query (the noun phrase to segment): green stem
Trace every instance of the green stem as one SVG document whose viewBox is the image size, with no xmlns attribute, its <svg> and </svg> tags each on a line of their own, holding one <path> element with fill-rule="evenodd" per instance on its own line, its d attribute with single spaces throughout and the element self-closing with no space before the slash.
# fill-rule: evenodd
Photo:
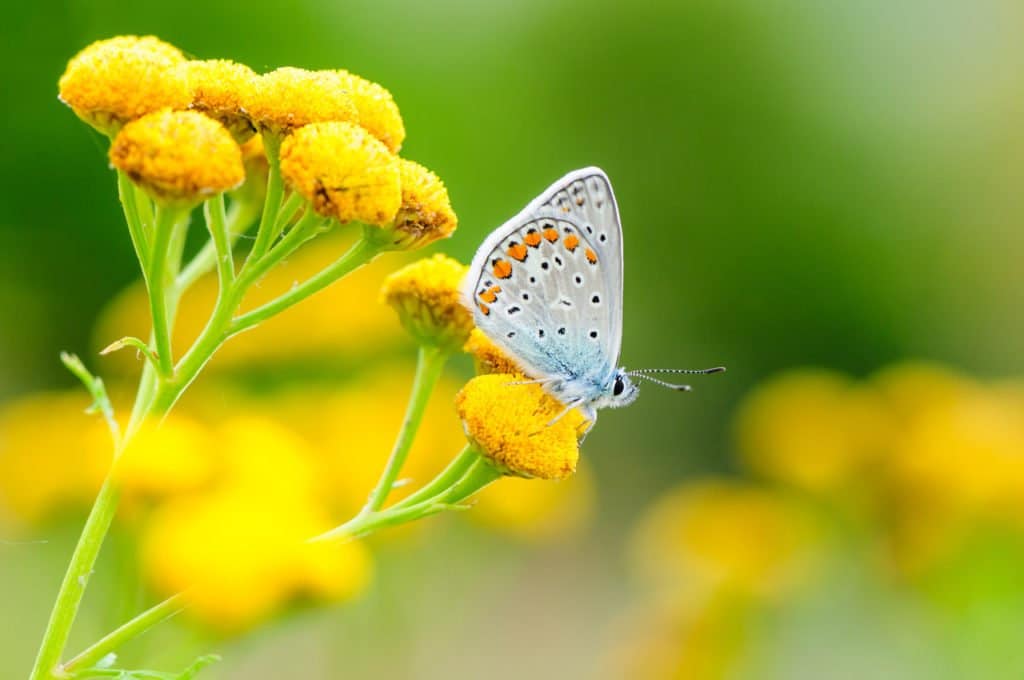
<svg viewBox="0 0 1024 680">
<path fill-rule="evenodd" d="M 98 494 L 76 546 L 56 600 L 29 680 L 48 680 L 58 676 L 58 665 L 66 644 L 100 548 L 114 516 L 119 495 L 112 478 L 108 476 Z"/>
<path fill-rule="evenodd" d="M 142 271 L 144 275 L 148 273 L 149 249 L 148 236 L 143 226 L 139 212 L 135 187 L 125 173 L 118 171 L 118 193 L 128 228 L 131 241 Z"/>
<path fill-rule="evenodd" d="M 147 281 L 152 320 L 153 332 L 160 371 L 163 376 L 170 376 L 173 371 L 173 359 L 171 351 L 171 341 L 168 310 L 168 285 L 172 280 L 173 267 L 169 266 L 171 240 L 179 212 L 160 205 L 157 210 L 154 241 Z"/>
<path fill-rule="evenodd" d="M 447 361 L 448 353 L 435 347 L 422 346 L 419 348 L 417 366 L 413 386 L 402 426 L 384 470 L 376 486 L 371 492 L 362 513 L 374 512 L 382 508 L 392 490 L 410 450 L 422 420 L 429 399 Z"/>
<path fill-rule="evenodd" d="M 502 476 L 501 472 L 475 452 L 472 452 L 472 459 L 460 478 L 438 493 L 412 505 L 399 504 L 387 509 L 370 512 L 362 512 L 347 522 L 317 537 L 310 539 L 311 542 L 361 537 L 384 528 L 413 521 L 451 509 Z"/>
<path fill-rule="evenodd" d="M 206 224 L 211 236 L 211 242 L 214 246 L 220 291 L 226 292 L 234 280 L 235 273 L 229 234 L 227 224 L 223 194 L 219 194 L 204 203 L 204 215 Z"/>
<path fill-rule="evenodd" d="M 406 507 L 418 504 L 441 493 L 462 478 L 479 456 L 468 444 L 459 455 L 455 457 L 444 470 L 429 483 L 395 504 L 393 508 Z"/>
<path fill-rule="evenodd" d="M 334 263 L 301 284 L 291 289 L 274 300 L 237 317 L 231 325 L 230 331 L 232 335 L 247 329 L 288 308 L 321 290 L 376 257 L 384 248 L 370 239 L 362 238 L 349 251 Z"/>
<path fill-rule="evenodd" d="M 211 238 L 182 271 L 175 281 L 175 287 L 181 294 L 189 288 L 204 274 L 214 268 L 218 258 L 216 245 Z M 228 236 L 229 251 L 233 248 L 239 237 L 249 228 L 257 213 L 256 209 L 251 204 L 243 203 L 234 203 L 227 213 L 226 220 L 226 229 Z"/>
<path fill-rule="evenodd" d="M 141 613 L 105 636 L 62 666 L 59 670 L 69 673 L 89 668 L 99 662 L 107 655 L 152 627 L 178 614 L 187 607 L 186 593 L 178 593 Z"/>
<path fill-rule="evenodd" d="M 263 257 L 268 250 L 276 234 L 275 229 L 283 195 L 283 184 L 280 172 L 279 157 L 280 141 L 275 135 L 267 134 L 263 136 L 264 148 L 269 167 L 267 187 L 263 212 L 253 247 L 248 256 L 248 261 L 255 261 Z"/>
</svg>

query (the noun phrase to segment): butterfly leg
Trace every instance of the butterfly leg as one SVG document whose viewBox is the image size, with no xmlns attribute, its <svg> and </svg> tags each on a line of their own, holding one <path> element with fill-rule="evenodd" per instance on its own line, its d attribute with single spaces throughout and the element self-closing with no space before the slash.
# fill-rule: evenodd
<svg viewBox="0 0 1024 680">
<path fill-rule="evenodd" d="M 565 405 L 565 408 L 560 413 L 547 423 L 549 427 L 555 424 L 572 410 L 583 403 L 583 399 L 577 399 Z"/>
</svg>

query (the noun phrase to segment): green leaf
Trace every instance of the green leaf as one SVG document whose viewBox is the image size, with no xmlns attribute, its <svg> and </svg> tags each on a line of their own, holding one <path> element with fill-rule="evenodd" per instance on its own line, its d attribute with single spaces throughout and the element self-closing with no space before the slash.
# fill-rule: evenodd
<svg viewBox="0 0 1024 680">
<path fill-rule="evenodd" d="M 200 657 L 182 672 L 163 672 L 144 669 L 132 670 L 100 667 L 96 667 L 79 671 L 70 676 L 76 680 L 91 680 L 105 678 L 111 678 L 115 680 L 193 680 L 206 667 L 221 660 L 221 656 L 214 654 L 209 654 Z"/>
</svg>

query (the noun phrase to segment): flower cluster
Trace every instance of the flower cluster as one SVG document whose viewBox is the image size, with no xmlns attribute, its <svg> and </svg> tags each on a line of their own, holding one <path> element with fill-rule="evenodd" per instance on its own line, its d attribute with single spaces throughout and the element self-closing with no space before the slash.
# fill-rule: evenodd
<svg viewBox="0 0 1024 680">
<path fill-rule="evenodd" d="M 196 203 L 212 195 L 239 187 L 244 178 L 238 145 L 260 133 L 275 165 L 280 154 L 280 172 L 287 186 L 306 199 L 321 216 L 343 223 L 357 221 L 381 227 L 381 240 L 394 249 L 418 248 L 450 235 L 458 224 L 442 180 L 422 166 L 396 156 L 405 138 L 404 124 L 394 99 L 384 87 L 344 70 L 309 71 L 285 66 L 260 76 L 245 65 L 226 60 L 188 60 L 178 49 L 154 37 L 122 36 L 90 44 L 71 60 L 59 83 L 60 97 L 79 117 L 113 139 L 109 160 L 159 202 Z"/>
</svg>

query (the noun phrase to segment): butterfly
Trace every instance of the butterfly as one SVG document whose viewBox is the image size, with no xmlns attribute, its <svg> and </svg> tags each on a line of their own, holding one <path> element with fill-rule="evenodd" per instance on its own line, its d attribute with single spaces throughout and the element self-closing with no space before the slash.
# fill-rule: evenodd
<svg viewBox="0 0 1024 680">
<path fill-rule="evenodd" d="M 530 375 L 567 408 L 555 420 L 574 408 L 579 408 L 592 426 L 599 408 L 627 406 L 637 398 L 639 390 L 632 378 L 644 379 L 678 390 L 690 390 L 688 385 L 674 385 L 646 374 L 651 373 L 714 373 L 724 371 L 722 367 L 707 369 L 655 369 L 628 371 L 618 366 L 623 326 L 623 239 L 618 207 L 608 176 L 599 168 L 590 167 L 572 171 L 551 185 L 520 212 L 495 230 L 478 249 L 462 287 L 463 302 L 473 311 L 475 325 Z"/>
</svg>

